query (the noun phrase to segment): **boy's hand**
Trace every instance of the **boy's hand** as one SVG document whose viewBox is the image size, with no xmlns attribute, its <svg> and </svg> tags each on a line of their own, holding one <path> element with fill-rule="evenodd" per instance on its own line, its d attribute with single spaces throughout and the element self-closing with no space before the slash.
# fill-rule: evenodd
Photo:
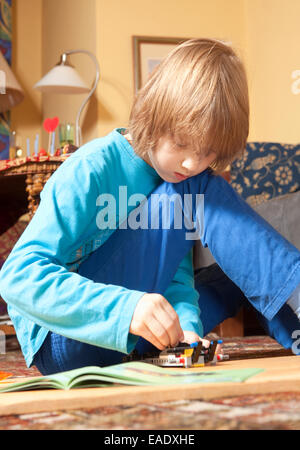
<svg viewBox="0 0 300 450">
<path fill-rule="evenodd" d="M 195 332 L 191 331 L 184 331 L 184 339 L 182 342 L 190 344 L 194 342 L 198 342 L 201 341 L 203 345 L 207 348 L 209 347 L 210 343 L 211 342 L 207 340 L 199 337 Z"/>
<path fill-rule="evenodd" d="M 162 350 L 168 346 L 174 346 L 183 340 L 184 334 L 181 328 L 177 313 L 167 300 L 161 294 L 144 294 L 138 302 L 133 314 L 129 332 L 135 335 L 141 336 L 159 349 Z"/>
<path fill-rule="evenodd" d="M 204 339 L 199 337 L 195 332 L 189 331 L 184 331 L 184 338 L 183 342 L 190 344 L 194 342 L 198 342 L 201 341 L 204 347 L 208 348 L 210 345 L 210 340 Z M 217 344 L 217 346 L 215 352 L 217 354 L 223 354 L 222 344 Z"/>
</svg>

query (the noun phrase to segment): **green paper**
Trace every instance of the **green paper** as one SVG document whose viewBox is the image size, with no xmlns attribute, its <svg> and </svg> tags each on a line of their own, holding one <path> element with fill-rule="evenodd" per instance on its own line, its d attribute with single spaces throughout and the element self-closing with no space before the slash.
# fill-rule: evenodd
<svg viewBox="0 0 300 450">
<path fill-rule="evenodd" d="M 232 370 L 203 371 L 195 372 L 188 369 L 176 370 L 165 368 L 142 362 L 129 362 L 121 364 L 105 367 L 89 366 L 48 376 L 37 377 L 28 381 L 6 384 L 0 388 L 0 392 L 9 392 L 40 389 L 60 389 L 67 390 L 77 388 L 104 387 L 113 386 L 117 384 L 149 386 L 160 385 L 189 384 L 229 382 L 242 382 L 251 377 L 263 371 L 263 369 L 255 368 Z"/>
</svg>

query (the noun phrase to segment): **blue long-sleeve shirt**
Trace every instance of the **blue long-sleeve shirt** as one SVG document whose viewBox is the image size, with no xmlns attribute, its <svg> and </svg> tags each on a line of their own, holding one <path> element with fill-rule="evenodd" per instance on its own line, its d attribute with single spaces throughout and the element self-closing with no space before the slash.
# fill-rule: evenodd
<svg viewBox="0 0 300 450">
<path fill-rule="evenodd" d="M 145 292 L 127 289 L 121 286 L 109 285 L 95 282 L 76 273 L 77 268 L 90 254 L 105 242 L 114 231 L 113 227 L 100 230 L 97 224 L 97 215 L 100 211 L 96 201 L 102 193 L 111 194 L 116 200 L 116 226 L 123 221 L 134 207 L 123 208 L 122 204 L 118 205 L 119 195 L 119 186 L 126 186 L 128 197 L 136 192 L 148 196 L 162 181 L 154 169 L 134 153 L 133 149 L 122 134 L 121 129 L 116 129 L 105 137 L 94 140 L 80 148 L 63 163 L 49 179 L 41 193 L 41 202 L 34 216 L 5 262 L 0 272 L 0 294 L 8 304 L 8 311 L 14 325 L 27 365 L 31 365 L 35 354 L 42 344 L 49 330 L 72 339 L 126 353 L 131 352 L 137 341 L 138 337 L 128 333 L 133 313 L 137 303 Z M 179 317 L 183 329 L 193 331 L 202 336 L 202 325 L 199 317 L 198 294 L 194 287 L 192 256 L 190 252 L 181 263 L 173 280 L 164 295 L 174 307 Z"/>
</svg>

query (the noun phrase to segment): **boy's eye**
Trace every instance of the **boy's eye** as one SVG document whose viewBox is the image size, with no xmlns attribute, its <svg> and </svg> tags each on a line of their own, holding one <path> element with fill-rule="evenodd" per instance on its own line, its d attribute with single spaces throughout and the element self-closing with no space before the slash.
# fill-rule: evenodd
<svg viewBox="0 0 300 450">
<path fill-rule="evenodd" d="M 180 141 L 176 140 L 175 143 L 176 146 L 180 148 L 184 148 L 187 147 L 187 143 L 183 142 L 185 141 Z"/>
</svg>

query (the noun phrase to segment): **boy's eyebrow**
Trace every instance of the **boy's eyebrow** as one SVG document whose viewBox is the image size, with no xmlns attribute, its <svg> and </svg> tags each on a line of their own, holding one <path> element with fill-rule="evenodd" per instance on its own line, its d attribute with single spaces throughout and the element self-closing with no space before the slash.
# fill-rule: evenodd
<svg viewBox="0 0 300 450">
<path fill-rule="evenodd" d="M 188 136 L 179 134 L 172 134 L 171 136 L 174 141 L 179 141 L 180 144 L 182 144 L 186 145 L 191 143 L 191 139 Z"/>
<path fill-rule="evenodd" d="M 187 134 L 182 133 L 170 132 L 169 134 L 174 143 L 183 147 L 191 146 L 193 153 L 203 156 L 207 156 L 211 154 L 214 150 L 210 148 L 205 148 L 201 147 L 201 144 L 199 144 L 198 140 L 192 137 Z"/>
<path fill-rule="evenodd" d="M 196 139 L 191 139 L 190 142 L 194 152 L 198 154 L 204 155 L 208 155 L 212 150 L 208 148 L 206 148 L 202 145 L 198 143 Z"/>
</svg>

